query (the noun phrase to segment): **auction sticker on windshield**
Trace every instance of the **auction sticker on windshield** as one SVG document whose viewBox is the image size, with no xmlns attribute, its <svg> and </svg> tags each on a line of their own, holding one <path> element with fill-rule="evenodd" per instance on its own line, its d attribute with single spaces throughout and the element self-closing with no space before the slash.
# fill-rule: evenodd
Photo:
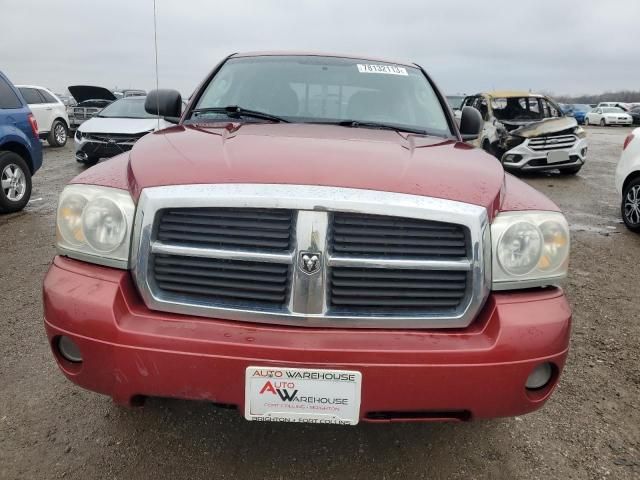
<svg viewBox="0 0 640 480">
<path fill-rule="evenodd" d="M 357 64 L 358 71 L 361 73 L 374 73 L 387 74 L 407 76 L 408 74 L 406 68 L 402 67 L 389 65 L 369 64 Z"/>
<path fill-rule="evenodd" d="M 357 371 L 264 367 L 251 366 L 246 368 L 245 399 L 245 419 L 255 421 L 316 423 L 347 425 L 357 425 L 359 418 L 362 374 Z"/>
</svg>

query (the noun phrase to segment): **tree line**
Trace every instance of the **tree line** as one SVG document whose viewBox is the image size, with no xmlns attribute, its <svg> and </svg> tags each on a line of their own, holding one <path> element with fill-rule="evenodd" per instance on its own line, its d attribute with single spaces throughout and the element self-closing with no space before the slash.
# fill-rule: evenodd
<svg viewBox="0 0 640 480">
<path fill-rule="evenodd" d="M 590 95 L 588 94 L 576 96 L 560 95 L 551 95 L 555 100 L 561 103 L 580 104 L 596 104 L 600 102 L 617 101 L 624 103 L 640 103 L 640 91 L 624 90 L 619 91 L 605 92 L 601 94 L 594 94 Z"/>
</svg>

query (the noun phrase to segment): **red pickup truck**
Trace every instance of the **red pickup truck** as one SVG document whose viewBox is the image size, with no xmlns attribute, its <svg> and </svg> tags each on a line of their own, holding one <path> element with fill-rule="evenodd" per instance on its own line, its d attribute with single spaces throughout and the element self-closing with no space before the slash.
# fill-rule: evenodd
<svg viewBox="0 0 640 480">
<path fill-rule="evenodd" d="M 161 89 L 148 94 L 146 109 L 173 121 L 176 126 L 144 136 L 131 151 L 89 169 L 74 179 L 60 195 L 57 219 L 57 254 L 43 284 L 45 327 L 55 359 L 65 375 L 79 386 L 111 396 L 117 404 L 136 405 L 149 396 L 204 400 L 237 408 L 248 420 L 351 424 L 358 422 L 464 420 L 525 414 L 542 406 L 556 386 L 568 352 L 571 311 L 559 282 L 567 275 L 569 232 L 565 218 L 548 198 L 505 172 L 493 157 L 462 142 L 477 137 L 483 120 L 475 109 L 466 107 L 458 127 L 444 97 L 421 66 L 376 59 L 293 53 L 232 54 L 217 66 L 195 92 L 184 112 L 179 92 Z"/>
</svg>

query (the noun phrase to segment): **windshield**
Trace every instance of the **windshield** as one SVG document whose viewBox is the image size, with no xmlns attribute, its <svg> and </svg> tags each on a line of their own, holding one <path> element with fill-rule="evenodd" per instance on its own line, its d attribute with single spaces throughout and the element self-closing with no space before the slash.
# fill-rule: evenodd
<svg viewBox="0 0 640 480">
<path fill-rule="evenodd" d="M 230 120 L 226 113 L 204 111 L 208 109 L 235 106 L 276 116 L 294 123 L 335 123 L 347 121 L 381 123 L 409 129 L 426 131 L 430 134 L 448 137 L 452 135 L 442 107 L 432 87 L 421 71 L 417 68 L 354 59 L 314 56 L 264 56 L 260 57 L 235 58 L 228 60 L 204 90 L 189 118 L 194 122 Z M 244 117 L 243 121 L 265 121 Z"/>
<path fill-rule="evenodd" d="M 499 98 L 492 98 L 491 105 L 495 118 L 501 121 L 518 120 L 541 120 L 547 118 L 559 117 L 563 115 L 556 106 L 545 98 L 537 97 L 515 97 Z"/>
<path fill-rule="evenodd" d="M 607 107 L 602 109 L 603 111 L 603 113 L 625 113 L 625 112 L 622 108 L 616 107 Z"/>
<path fill-rule="evenodd" d="M 156 118 L 156 116 L 146 112 L 144 107 L 145 97 L 135 97 L 131 98 L 124 98 L 116 101 L 107 106 L 99 113 L 98 117 L 117 118 Z"/>
<path fill-rule="evenodd" d="M 585 104 L 575 104 L 573 105 L 574 111 L 580 112 L 584 112 L 589 111 L 593 108 L 589 105 Z"/>
</svg>

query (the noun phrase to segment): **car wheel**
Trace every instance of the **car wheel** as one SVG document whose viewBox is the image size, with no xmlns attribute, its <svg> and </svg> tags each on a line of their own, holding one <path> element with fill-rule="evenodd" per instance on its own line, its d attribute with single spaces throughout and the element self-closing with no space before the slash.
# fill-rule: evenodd
<svg viewBox="0 0 640 480">
<path fill-rule="evenodd" d="M 66 144 L 68 136 L 68 131 L 66 125 L 60 120 L 54 120 L 53 124 L 47 140 L 50 146 L 55 147 L 62 147 Z"/>
<path fill-rule="evenodd" d="M 640 233 L 640 177 L 631 182 L 624 190 L 621 205 L 621 212 L 623 220 L 626 226 L 632 231 Z"/>
<path fill-rule="evenodd" d="M 99 161 L 99 158 L 89 157 L 88 157 L 84 160 L 76 160 L 80 163 L 88 167 L 96 165 Z"/>
<path fill-rule="evenodd" d="M 22 157 L 13 152 L 0 152 L 0 213 L 8 213 L 20 211 L 25 207 L 29 200 L 31 193 L 32 186 L 30 170 Z"/>
<path fill-rule="evenodd" d="M 605 127 L 606 126 L 606 122 L 604 118 L 603 117 L 600 121 L 600 125 L 601 127 Z"/>
<path fill-rule="evenodd" d="M 561 174 L 570 175 L 574 175 L 578 173 L 581 169 L 583 165 L 580 165 L 576 166 L 560 168 L 560 172 Z"/>
</svg>

